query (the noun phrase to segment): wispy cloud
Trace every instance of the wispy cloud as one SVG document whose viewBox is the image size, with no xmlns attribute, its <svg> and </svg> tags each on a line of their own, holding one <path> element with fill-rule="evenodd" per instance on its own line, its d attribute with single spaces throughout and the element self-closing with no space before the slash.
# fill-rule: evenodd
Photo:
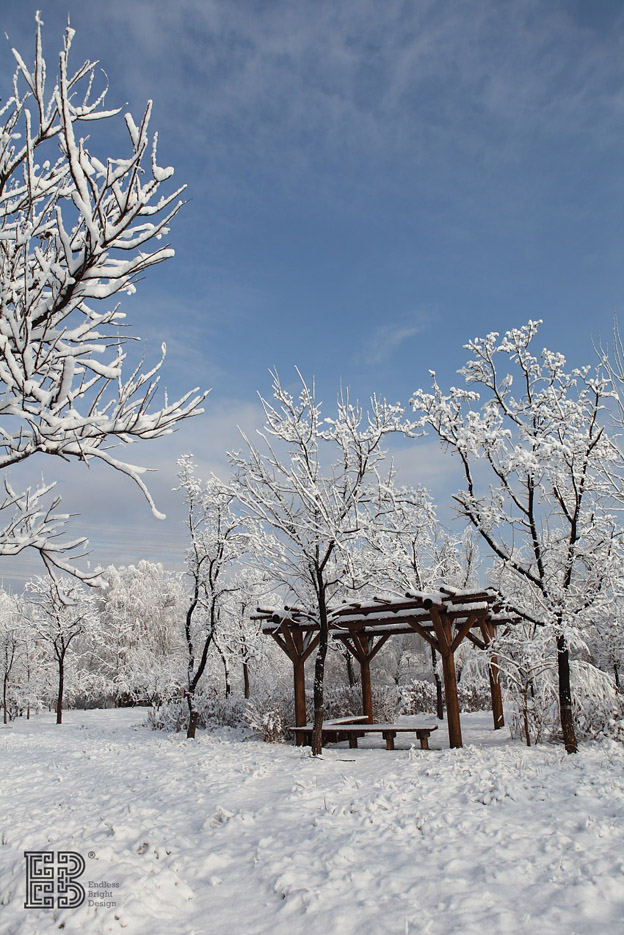
<svg viewBox="0 0 624 935">
<path fill-rule="evenodd" d="M 387 361 L 405 342 L 427 330 L 435 319 L 436 315 L 436 309 L 432 306 L 420 310 L 402 320 L 388 323 L 377 327 L 364 343 L 357 356 L 360 362 L 367 365 L 375 365 Z"/>
<path fill-rule="evenodd" d="M 599 146 L 620 127 L 621 104 L 618 29 L 592 31 L 563 3 L 544 4 L 531 0 L 503 4 L 493 0 L 447 5 L 425 0 L 416 4 L 381 4 L 373 0 L 337 4 L 328 0 L 308 3 L 277 0 L 271 4 L 188 0 L 173 4 L 158 0 L 111 0 L 103 14 L 116 37 L 115 76 L 139 98 L 155 95 L 159 113 L 174 132 L 181 130 L 179 145 L 196 148 L 209 173 L 248 160 L 250 195 L 257 172 L 279 173 L 283 184 L 326 164 L 328 169 L 347 171 L 365 155 L 370 163 L 444 171 L 478 159 L 491 167 L 503 161 L 515 163 L 536 135 L 587 134 L 601 127 Z M 76 18 L 96 18 L 100 13 L 76 10 Z"/>
</svg>

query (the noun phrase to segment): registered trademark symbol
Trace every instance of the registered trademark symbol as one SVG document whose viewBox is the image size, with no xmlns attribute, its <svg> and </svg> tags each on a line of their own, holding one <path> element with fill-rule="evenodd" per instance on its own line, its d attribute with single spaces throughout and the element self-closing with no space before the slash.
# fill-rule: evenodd
<svg viewBox="0 0 624 935">
<path fill-rule="evenodd" d="M 95 857 L 96 856 L 94 851 L 89 851 L 88 854 L 89 859 L 94 859 Z"/>
</svg>

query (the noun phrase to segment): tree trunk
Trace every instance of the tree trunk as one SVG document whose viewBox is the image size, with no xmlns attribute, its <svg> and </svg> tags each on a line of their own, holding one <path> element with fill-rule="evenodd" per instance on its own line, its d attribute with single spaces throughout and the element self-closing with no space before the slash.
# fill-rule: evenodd
<svg viewBox="0 0 624 935">
<path fill-rule="evenodd" d="M 578 747 L 575 734 L 572 710 L 572 701 L 570 677 L 569 652 L 564 634 L 559 634 L 557 638 L 557 651 L 559 698 L 561 724 L 565 748 L 567 753 L 578 753 Z"/>
<path fill-rule="evenodd" d="M 347 650 L 345 650 L 345 655 L 347 672 L 349 688 L 355 687 L 356 683 L 356 679 L 351 653 Z"/>
<path fill-rule="evenodd" d="M 202 652 L 197 670 L 194 673 L 195 657 L 191 633 L 192 614 L 198 602 L 192 602 L 186 617 L 186 636 L 189 655 L 187 666 L 188 689 L 186 694 L 189 711 L 189 722 L 187 730 L 187 739 L 194 739 L 199 715 L 195 707 L 194 692 L 205 669 L 209 648 L 214 636 L 213 630 L 205 637 Z"/>
<path fill-rule="evenodd" d="M 56 724 L 62 724 L 62 710 L 64 687 L 64 657 L 60 656 L 58 660 L 59 677 L 56 710 Z"/>
<path fill-rule="evenodd" d="M 3 702 L 4 714 L 3 721 L 5 725 L 8 723 L 7 704 L 7 691 L 8 675 L 5 675 L 3 682 Z"/>
<path fill-rule="evenodd" d="M 227 658 L 216 639 L 214 639 L 214 643 L 221 658 L 224 670 L 225 696 L 226 698 L 230 696 L 231 692 L 231 687 L 229 673 L 229 668 Z"/>
<path fill-rule="evenodd" d="M 436 691 L 436 708 L 437 718 L 440 720 L 444 720 L 444 699 L 442 681 L 438 673 L 435 673 Z"/>
<path fill-rule="evenodd" d="M 531 748 L 531 741 L 529 724 L 528 713 L 528 685 L 525 686 L 521 693 L 523 701 L 523 721 L 526 745 Z"/>
<path fill-rule="evenodd" d="M 249 666 L 247 661 L 243 661 L 242 665 L 243 669 L 244 689 L 244 695 L 245 699 L 250 699 L 250 685 L 249 670 Z"/>
<path fill-rule="evenodd" d="M 620 687 L 619 667 L 617 663 L 614 663 L 613 667 L 614 673 L 614 677 L 616 688 L 620 692 Z"/>
<path fill-rule="evenodd" d="M 319 583 L 318 591 L 319 609 L 319 645 L 315 661 L 314 684 L 314 728 L 312 738 L 312 754 L 316 756 L 322 754 L 322 727 L 324 715 L 324 671 L 328 645 L 328 627 L 327 610 L 325 602 L 325 592 L 322 580 L 322 572 L 318 573 Z"/>
<path fill-rule="evenodd" d="M 320 630 L 320 639 L 319 646 L 315 661 L 314 680 L 314 727 L 312 739 L 312 755 L 320 755 L 322 751 L 322 727 L 324 716 L 324 695 L 323 691 L 324 679 L 324 671 L 327 648 L 327 642 L 328 638 L 327 629 L 327 624 L 322 624 Z"/>
<path fill-rule="evenodd" d="M 436 667 L 436 656 L 435 649 L 431 646 L 432 665 L 436 688 L 436 710 L 438 720 L 444 720 L 444 702 L 442 681 Z"/>
<path fill-rule="evenodd" d="M 190 716 L 187 731 L 187 739 L 195 739 L 196 731 L 199 715 L 198 711 L 193 711 Z"/>
<path fill-rule="evenodd" d="M 189 710 L 189 721 L 187 731 L 187 739 L 194 739 L 195 737 L 197 725 L 199 717 L 199 713 L 195 707 L 194 698 L 194 692 L 188 692 L 186 696 Z"/>
</svg>

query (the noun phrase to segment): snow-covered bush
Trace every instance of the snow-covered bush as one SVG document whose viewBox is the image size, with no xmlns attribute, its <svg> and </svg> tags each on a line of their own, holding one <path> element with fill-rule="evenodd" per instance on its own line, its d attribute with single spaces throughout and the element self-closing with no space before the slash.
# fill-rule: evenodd
<svg viewBox="0 0 624 935">
<path fill-rule="evenodd" d="M 464 712 L 476 712 L 490 709 L 492 704 L 489 681 L 484 679 L 474 680 L 462 680 L 458 686 L 458 697 L 460 710 Z"/>
<path fill-rule="evenodd" d="M 571 680 L 573 691 L 573 714 L 579 739 L 586 740 L 607 737 L 624 741 L 624 696 L 618 692 L 611 677 L 586 661 L 576 660 L 571 663 Z M 526 693 L 521 693 L 512 685 L 507 693 L 510 702 L 509 723 L 512 736 L 534 743 L 562 741 L 556 675 L 556 666 L 553 660 L 552 666 L 536 677 Z"/>
<path fill-rule="evenodd" d="M 604 737 L 610 737 L 624 741 L 624 696 L 616 690 L 613 679 L 590 663 L 577 660 L 572 667 L 572 678 L 575 722 L 578 726 L 579 736 L 583 739 L 596 739 Z"/>
<path fill-rule="evenodd" d="M 212 692 L 200 693 L 195 695 L 198 714 L 197 726 L 208 730 L 224 726 L 238 728 L 248 726 L 247 715 L 249 704 L 245 699 L 234 697 L 219 697 Z M 186 730 L 188 725 L 188 706 L 185 697 L 179 697 L 153 707 L 148 714 L 147 724 L 154 729 L 170 731 L 177 731 Z"/>
<path fill-rule="evenodd" d="M 247 709 L 246 716 L 247 724 L 267 742 L 274 743 L 283 743 L 290 734 L 282 712 L 278 705 L 271 705 L 262 711 L 262 706 L 257 706 L 255 702 L 250 702 Z"/>
<path fill-rule="evenodd" d="M 186 729 L 187 709 L 181 700 L 171 700 L 161 704 L 155 705 L 149 709 L 146 720 L 146 725 L 154 730 L 160 730 L 170 732 L 177 732 L 183 729 Z"/>
<path fill-rule="evenodd" d="M 399 691 L 400 697 L 398 714 L 410 715 L 435 712 L 437 700 L 436 693 L 436 687 L 434 683 L 423 680 L 415 679 L 410 683 L 400 687 Z"/>
<path fill-rule="evenodd" d="M 362 696 L 360 687 L 357 685 L 351 687 L 343 685 L 344 686 L 326 687 L 324 694 L 324 713 L 325 719 L 359 715 L 362 713 Z"/>
<path fill-rule="evenodd" d="M 324 713 L 325 719 L 361 715 L 363 710 L 362 695 L 360 685 L 350 687 L 346 686 L 325 688 Z M 399 706 L 399 689 L 394 685 L 373 685 L 371 690 L 373 711 L 375 719 L 379 721 L 390 722 L 395 719 Z"/>
</svg>

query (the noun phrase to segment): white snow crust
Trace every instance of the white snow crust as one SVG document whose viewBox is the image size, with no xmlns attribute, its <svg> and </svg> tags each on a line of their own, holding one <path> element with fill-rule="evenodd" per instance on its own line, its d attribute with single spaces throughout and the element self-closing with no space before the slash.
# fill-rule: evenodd
<svg viewBox="0 0 624 935">
<path fill-rule="evenodd" d="M 266 744 L 233 730 L 200 734 L 197 740 L 154 732 L 142 726 L 145 709 L 67 712 L 62 727 L 47 713 L 0 730 L 3 769 L 0 848 L 0 930 L 8 935 L 42 935 L 60 930 L 81 935 L 124 932 L 139 935 L 389 935 L 409 933 L 480 935 L 617 935 L 624 921 L 624 747 L 613 742 L 583 744 L 579 755 L 568 756 L 557 746 L 526 747 L 509 739 L 507 730 L 493 732 L 489 714 L 462 715 L 465 748 L 448 750 L 444 724 L 431 738 L 431 751 L 409 748 L 409 735 L 397 738 L 397 751 L 386 751 L 380 738 L 365 738 L 356 751 L 343 744 L 325 749 L 323 758 L 313 759 L 306 748 Z M 112 891 L 115 906 L 54 910 L 24 909 L 24 850 L 76 850 L 84 856 L 87 868 L 80 882 L 119 883 Z"/>
</svg>

